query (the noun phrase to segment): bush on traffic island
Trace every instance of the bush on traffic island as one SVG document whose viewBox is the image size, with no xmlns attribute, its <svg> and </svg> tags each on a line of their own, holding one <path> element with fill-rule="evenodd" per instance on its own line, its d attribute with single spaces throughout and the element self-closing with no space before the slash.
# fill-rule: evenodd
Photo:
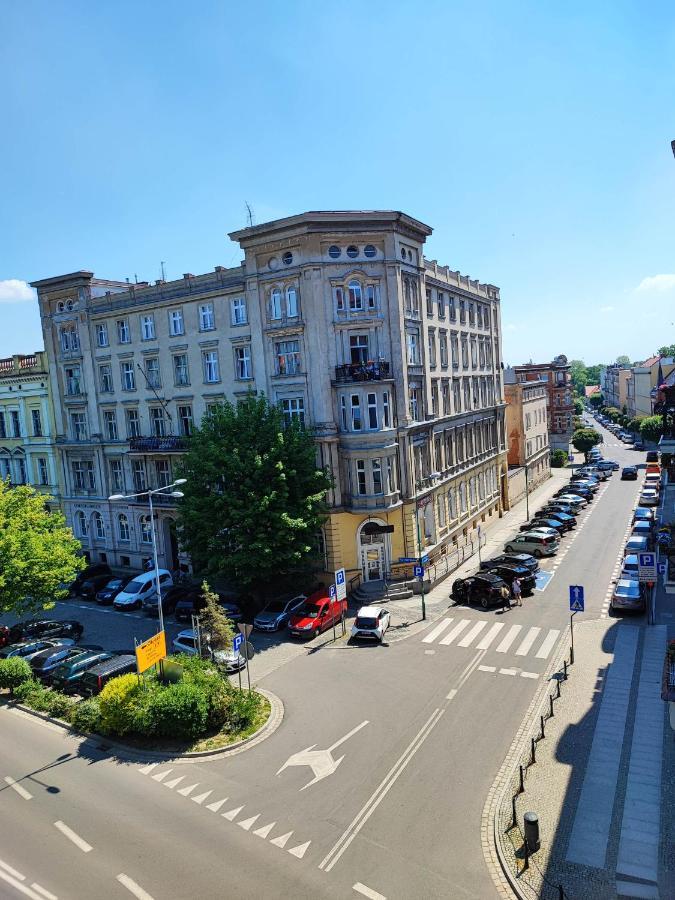
<svg viewBox="0 0 675 900">
<path fill-rule="evenodd" d="M 84 733 L 101 731 L 101 717 L 99 697 L 92 697 L 83 700 L 73 706 L 70 715 L 70 721 L 74 728 Z"/>
<path fill-rule="evenodd" d="M 152 735 L 163 737 L 176 737 L 188 739 L 194 739 L 202 735 L 206 729 L 209 711 L 208 698 L 204 690 L 196 685 L 188 682 L 179 682 L 151 692 L 147 722 L 150 726 Z"/>
<path fill-rule="evenodd" d="M 19 685 L 15 692 L 15 697 L 23 704 L 36 711 L 43 712 L 53 717 L 67 719 L 74 703 L 73 699 L 62 693 L 46 687 L 36 680 L 31 678 Z"/>
<path fill-rule="evenodd" d="M 32 679 L 32 671 L 28 662 L 24 659 L 20 657 L 10 657 L 5 659 L 0 660 L 0 688 L 9 690 L 10 696 L 14 696 L 15 690 L 24 683 Z"/>
<path fill-rule="evenodd" d="M 99 696 L 100 720 L 100 727 L 103 734 L 123 736 L 136 730 L 136 720 L 144 701 L 144 683 L 134 674 L 129 673 L 110 680 L 105 686 Z"/>
</svg>

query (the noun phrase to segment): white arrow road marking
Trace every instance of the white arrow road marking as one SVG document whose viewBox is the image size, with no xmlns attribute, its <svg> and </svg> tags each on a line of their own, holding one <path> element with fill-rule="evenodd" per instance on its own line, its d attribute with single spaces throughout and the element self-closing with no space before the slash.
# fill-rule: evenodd
<svg viewBox="0 0 675 900">
<path fill-rule="evenodd" d="M 197 786 L 198 788 L 199 783 L 196 783 L 189 786 L 180 789 L 177 793 L 182 796 L 187 797 Z"/>
<path fill-rule="evenodd" d="M 173 771 L 173 767 L 172 769 L 165 770 L 152 776 L 153 780 L 159 781 L 160 782 L 168 775 Z"/>
<path fill-rule="evenodd" d="M 85 853 L 90 852 L 93 848 L 81 837 L 61 821 L 59 820 L 53 823 L 55 827 L 80 849 Z"/>
<path fill-rule="evenodd" d="M 256 814 L 256 815 L 249 818 L 241 821 L 236 824 L 244 830 L 248 831 L 257 820 L 260 816 L 260 814 Z"/>
<path fill-rule="evenodd" d="M 233 821 L 239 813 L 244 807 L 242 806 L 238 807 L 221 815 L 229 821 Z"/>
<path fill-rule="evenodd" d="M 226 802 L 228 798 L 227 797 L 215 802 L 207 805 L 207 809 L 214 812 L 218 812 L 222 805 Z"/>
<path fill-rule="evenodd" d="M 266 839 L 276 823 L 277 822 L 273 822 L 269 824 L 254 831 L 253 833 L 261 838 Z"/>
<path fill-rule="evenodd" d="M 334 773 L 344 758 L 334 759 L 331 752 L 334 750 L 367 725 L 370 721 L 366 720 L 324 750 L 313 750 L 316 745 L 312 745 L 304 750 L 292 755 L 277 772 L 278 777 L 288 766 L 309 766 L 312 770 L 314 777 L 299 790 L 304 790 L 313 784 Z"/>
<path fill-rule="evenodd" d="M 270 841 L 270 843 L 278 847 L 283 849 L 288 841 L 290 837 L 293 833 L 293 830 L 277 838 Z"/>
<path fill-rule="evenodd" d="M 201 805 L 204 801 L 204 800 L 208 798 L 212 792 L 212 790 L 207 791 L 201 794 L 191 798 L 192 802 Z"/>
<path fill-rule="evenodd" d="M 176 787 L 179 783 L 185 779 L 185 776 L 179 776 L 179 777 L 172 779 L 168 781 L 162 782 L 165 787 L 172 789 Z"/>
<path fill-rule="evenodd" d="M 152 896 L 147 892 L 128 876 L 122 873 L 117 876 L 117 881 L 122 885 L 139 900 L 153 900 Z"/>
<path fill-rule="evenodd" d="M 9 776 L 5 776 L 4 780 L 15 792 L 25 800 L 29 800 L 33 798 L 33 795 L 28 792 L 24 787 Z"/>
<path fill-rule="evenodd" d="M 288 852 L 298 858 L 302 859 L 311 842 L 310 840 L 305 843 L 294 848 L 290 849 Z"/>
</svg>

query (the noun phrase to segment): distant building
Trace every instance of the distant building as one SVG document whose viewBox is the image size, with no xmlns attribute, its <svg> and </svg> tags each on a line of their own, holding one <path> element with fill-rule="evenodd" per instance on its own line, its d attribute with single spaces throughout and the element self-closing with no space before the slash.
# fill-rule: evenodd
<svg viewBox="0 0 675 900">
<path fill-rule="evenodd" d="M 545 381 L 548 396 L 548 426 L 550 450 L 561 449 L 568 451 L 573 431 L 573 422 L 574 410 L 571 377 L 571 368 L 565 355 L 559 355 L 552 362 L 539 364 L 530 363 L 514 367 L 516 382 L 523 383 L 533 381 Z"/>
<path fill-rule="evenodd" d="M 604 378 L 604 384 L 602 392 L 606 406 L 615 408 L 622 412 L 624 411 L 624 407 L 628 408 L 628 382 L 632 375 L 630 366 L 619 364 L 613 364 L 605 367 Z"/>
<path fill-rule="evenodd" d="M 512 506 L 521 499 L 527 490 L 531 490 L 550 476 L 550 452 L 548 426 L 548 384 L 544 380 L 519 382 L 515 381 L 515 370 L 507 369 L 504 374 L 504 388 L 506 405 L 507 458 L 509 467 L 509 505 Z"/>
<path fill-rule="evenodd" d="M 601 393 L 601 389 L 600 385 L 589 385 L 585 387 L 585 396 L 588 400 L 593 394 Z"/>
</svg>

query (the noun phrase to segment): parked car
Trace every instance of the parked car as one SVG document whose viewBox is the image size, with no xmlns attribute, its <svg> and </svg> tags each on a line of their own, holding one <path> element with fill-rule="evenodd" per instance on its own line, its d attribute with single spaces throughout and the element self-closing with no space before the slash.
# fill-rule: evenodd
<svg viewBox="0 0 675 900">
<path fill-rule="evenodd" d="M 641 536 L 647 538 L 648 542 L 651 538 L 653 533 L 653 522 L 646 520 L 634 520 L 632 527 L 632 532 L 631 536 Z"/>
<path fill-rule="evenodd" d="M 365 639 L 376 640 L 382 643 L 386 632 L 390 625 L 390 611 L 377 606 L 366 606 L 359 609 L 351 630 L 351 639 Z"/>
<path fill-rule="evenodd" d="M 110 574 L 99 574 L 101 575 L 94 576 L 84 581 L 81 585 L 79 591 L 79 595 L 84 599 L 89 600 L 93 600 L 96 598 L 97 592 L 105 587 L 110 581 Z"/>
<path fill-rule="evenodd" d="M 549 510 L 544 510 L 540 511 L 540 517 L 558 521 L 563 525 L 565 530 L 570 530 L 576 527 L 577 521 L 574 516 L 560 510 L 552 508 Z"/>
<path fill-rule="evenodd" d="M 162 591 L 161 596 L 162 610 L 163 614 L 169 614 L 174 613 L 178 602 L 187 598 L 196 590 L 193 586 L 180 585 L 173 585 Z M 158 616 L 158 606 L 156 596 L 154 592 L 153 595 L 144 597 L 142 603 L 142 607 L 145 613 L 149 615 Z"/>
<path fill-rule="evenodd" d="M 9 628 L 9 642 L 13 643 L 33 639 L 46 638 L 71 638 L 74 643 L 80 640 L 84 630 L 83 625 L 75 620 L 65 620 L 61 621 L 44 619 L 33 619 L 16 623 Z"/>
<path fill-rule="evenodd" d="M 621 480 L 637 480 L 638 476 L 638 472 L 637 467 L 631 465 L 623 468 L 621 474 Z"/>
<path fill-rule="evenodd" d="M 633 513 L 633 521 L 646 521 L 652 523 L 655 521 L 655 511 L 651 508 L 647 508 L 638 506 Z"/>
<path fill-rule="evenodd" d="M 659 455 L 658 451 L 654 450 L 649 450 L 646 454 L 646 463 L 659 463 Z"/>
<path fill-rule="evenodd" d="M 539 514 L 548 515 L 554 513 L 561 512 L 574 518 L 576 523 L 576 515 L 579 509 L 575 509 L 568 503 L 555 499 L 546 504 L 539 512 Z"/>
<path fill-rule="evenodd" d="M 124 577 L 113 577 L 106 582 L 97 592 L 95 598 L 96 602 L 101 605 L 105 605 L 112 604 L 115 598 L 131 579 Z"/>
<path fill-rule="evenodd" d="M 578 514 L 584 507 L 588 505 L 588 501 L 587 499 L 576 494 L 562 494 L 557 498 L 570 507 L 573 514 Z"/>
<path fill-rule="evenodd" d="M 559 543 L 561 536 L 559 530 L 548 526 L 540 526 L 538 527 L 532 527 L 526 530 L 524 533 L 529 534 L 537 534 L 557 539 Z"/>
<path fill-rule="evenodd" d="M 617 610 L 623 610 L 639 612 L 644 612 L 646 606 L 644 589 L 641 583 L 637 580 L 625 578 L 621 578 L 616 584 L 611 599 L 611 608 Z"/>
<path fill-rule="evenodd" d="M 619 434 L 620 440 L 625 443 L 630 445 L 634 443 L 634 438 L 630 433 L 624 432 Z"/>
<path fill-rule="evenodd" d="M 203 638 L 202 647 L 202 655 L 207 656 L 211 655 L 216 662 L 225 667 L 228 672 L 236 672 L 246 667 L 247 663 L 246 657 L 238 651 L 230 650 L 226 651 L 222 650 L 212 651 Z M 198 651 L 197 639 L 193 629 L 184 629 L 173 639 L 172 646 L 174 653 L 184 653 L 190 655 L 197 655 Z"/>
<path fill-rule="evenodd" d="M 54 689 L 67 693 L 77 691 L 81 678 L 87 670 L 104 661 L 112 658 L 115 654 L 105 651 L 88 650 L 64 660 L 52 670 L 50 677 L 50 683 Z"/>
<path fill-rule="evenodd" d="M 649 506 L 654 507 L 659 505 L 659 492 L 652 488 L 643 488 L 638 501 L 640 506 Z"/>
<path fill-rule="evenodd" d="M 602 459 L 602 453 L 598 448 L 594 448 L 589 451 L 588 456 L 588 460 L 598 460 Z"/>
<path fill-rule="evenodd" d="M 639 569 L 639 557 L 635 554 L 630 554 L 625 556 L 622 565 L 622 569 L 620 575 L 620 579 L 624 579 L 626 578 L 636 580 L 638 579 Z"/>
<path fill-rule="evenodd" d="M 135 672 L 137 668 L 135 655 L 126 654 L 112 656 L 105 660 L 98 662 L 93 666 L 85 670 L 79 681 L 79 692 L 84 696 L 92 696 L 99 693 L 111 679 L 127 673 Z"/>
<path fill-rule="evenodd" d="M 292 614 L 296 612 L 307 600 L 306 595 L 301 594 L 289 599 L 278 599 L 270 601 L 263 609 L 262 611 L 255 616 L 253 624 L 256 629 L 262 631 L 276 631 L 287 625 Z"/>
<path fill-rule="evenodd" d="M 145 600 L 156 599 L 156 572 L 152 570 L 138 574 L 118 593 L 113 602 L 114 608 L 121 610 L 140 608 Z M 171 573 L 164 569 L 158 569 L 160 587 L 170 587 L 173 583 Z"/>
<path fill-rule="evenodd" d="M 290 634 L 296 637 L 312 637 L 344 619 L 347 613 L 347 602 L 330 598 L 323 588 L 310 595 L 302 606 L 290 617 L 289 626 Z"/>
<path fill-rule="evenodd" d="M 69 592 L 75 595 L 79 594 L 82 586 L 84 582 L 92 578 L 102 575 L 106 575 L 110 578 L 113 574 L 108 564 L 104 563 L 98 563 L 89 565 L 80 572 L 69 586 Z"/>
<path fill-rule="evenodd" d="M 599 487 L 598 482 L 587 479 L 573 479 L 567 488 L 573 493 L 579 494 L 590 500 L 593 499 Z"/>
<path fill-rule="evenodd" d="M 643 484 L 643 488 L 649 488 L 657 491 L 658 493 L 661 489 L 661 476 L 660 472 L 653 472 L 647 471 L 645 475 L 645 479 Z"/>
<path fill-rule="evenodd" d="M 536 576 L 527 568 L 523 566 L 503 565 L 491 569 L 490 572 L 500 577 L 507 585 L 511 591 L 514 580 L 518 578 L 521 584 L 521 591 L 523 595 L 527 595 L 532 594 L 536 586 Z"/>
<path fill-rule="evenodd" d="M 560 541 L 559 536 L 552 536 L 530 532 L 525 532 L 514 537 L 505 544 L 504 550 L 508 553 L 526 552 L 538 557 L 555 555 L 559 547 Z"/>
<path fill-rule="evenodd" d="M 648 540 L 645 536 L 630 536 L 627 541 L 624 547 L 624 556 L 631 554 L 638 554 L 649 551 Z"/>
<path fill-rule="evenodd" d="M 611 477 L 613 470 L 610 468 L 600 468 L 596 465 L 591 465 L 580 468 L 572 477 L 573 480 L 575 476 L 584 477 L 589 477 L 599 481 L 603 481 L 607 480 Z"/>
<path fill-rule="evenodd" d="M 645 446 L 644 441 L 640 438 L 637 439 L 633 441 L 633 449 L 636 450 L 641 451 L 645 450 Z"/>
<path fill-rule="evenodd" d="M 477 603 L 485 609 L 495 605 L 500 605 L 506 598 L 510 598 L 510 589 L 501 577 L 491 572 L 482 572 L 473 576 L 455 579 L 450 597 L 455 603 Z"/>
<path fill-rule="evenodd" d="M 71 639 L 35 639 L 19 643 L 9 644 L 0 650 L 0 658 L 20 657 L 29 661 L 43 651 L 64 646 L 72 646 L 73 642 Z"/>
<path fill-rule="evenodd" d="M 187 622 L 191 620 L 192 615 L 197 615 L 204 607 L 204 602 L 202 595 L 201 588 L 194 587 L 190 589 L 186 595 L 178 600 L 175 606 L 174 615 L 177 622 Z M 226 595 L 219 592 L 215 592 L 218 598 L 218 603 L 222 607 L 223 611 L 230 620 L 235 623 L 242 620 L 242 613 L 240 607 L 229 599 Z"/>
<path fill-rule="evenodd" d="M 482 571 L 487 570 L 491 570 L 501 565 L 513 565 L 524 566 L 534 573 L 539 572 L 539 563 L 537 559 L 530 554 L 524 553 L 505 553 L 481 562 L 480 567 Z"/>
<path fill-rule="evenodd" d="M 560 521 L 556 519 L 539 517 L 535 517 L 527 523 L 521 525 L 519 530 L 522 531 L 538 530 L 540 528 L 546 528 L 555 530 L 556 532 L 560 534 L 568 528 Z"/>
<path fill-rule="evenodd" d="M 52 647 L 42 651 L 30 659 L 30 665 L 33 671 L 34 676 L 42 681 L 49 682 L 53 671 L 61 664 L 80 656 L 87 651 L 103 651 L 102 647 L 95 645 L 89 645 L 86 647 L 61 644 L 60 646 Z"/>
<path fill-rule="evenodd" d="M 616 471 L 620 468 L 619 463 L 613 460 L 606 460 L 602 459 L 595 463 L 595 464 L 599 469 L 604 470 Z"/>
</svg>

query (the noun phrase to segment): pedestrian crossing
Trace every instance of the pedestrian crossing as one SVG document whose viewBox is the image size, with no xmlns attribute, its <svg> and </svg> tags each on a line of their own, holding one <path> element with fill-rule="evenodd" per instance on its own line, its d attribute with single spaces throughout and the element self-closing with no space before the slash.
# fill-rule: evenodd
<svg viewBox="0 0 675 900">
<path fill-rule="evenodd" d="M 535 626 L 530 627 L 514 624 L 509 626 L 505 623 L 479 619 L 457 619 L 449 617 L 443 619 L 422 638 L 423 645 L 437 643 L 441 646 L 455 645 L 464 648 L 472 647 L 476 650 L 488 650 L 492 648 L 498 653 L 505 654 L 511 650 L 517 658 L 532 655 L 537 659 L 546 660 L 551 653 L 561 632 L 557 629 L 549 629 L 545 631 Z"/>
</svg>

